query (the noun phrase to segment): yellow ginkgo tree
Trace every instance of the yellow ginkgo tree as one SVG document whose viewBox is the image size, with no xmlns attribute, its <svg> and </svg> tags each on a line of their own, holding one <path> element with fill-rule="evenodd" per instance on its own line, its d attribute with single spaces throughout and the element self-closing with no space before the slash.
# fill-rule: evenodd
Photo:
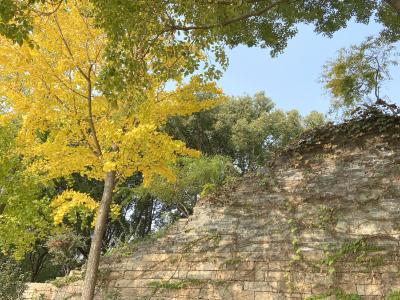
<svg viewBox="0 0 400 300">
<path fill-rule="evenodd" d="M 186 148 L 183 142 L 176 140 L 159 130 L 169 117 L 177 115 L 187 115 L 216 105 L 223 97 L 220 90 L 212 83 L 206 83 L 194 76 L 186 85 L 180 75 L 175 78 L 175 90 L 165 90 L 165 79 L 159 78 L 156 70 L 145 73 L 147 84 L 140 90 L 134 85 L 131 91 L 128 82 L 118 101 L 108 101 L 99 87 L 101 71 L 107 64 L 105 49 L 107 41 L 103 32 L 95 26 L 89 1 L 72 0 L 64 3 L 52 14 L 40 14 L 33 19 L 33 29 L 30 34 L 30 44 L 18 45 L 4 39 L 0 39 L 0 97 L 8 108 L 0 118 L 0 122 L 9 122 L 15 119 L 22 120 L 17 137 L 18 152 L 23 158 L 28 171 L 39 175 L 46 180 L 78 173 L 89 178 L 104 180 L 103 196 L 100 201 L 95 201 L 87 195 L 68 190 L 53 201 L 55 223 L 59 222 L 73 207 L 84 206 L 95 211 L 96 220 L 85 277 L 82 299 L 92 299 L 94 291 L 102 241 L 112 200 L 113 191 L 117 182 L 137 172 L 141 173 L 145 185 L 155 176 L 162 176 L 173 182 L 174 178 L 172 167 L 177 157 L 184 155 L 192 156 L 199 155 L 196 151 Z M 179 68 L 181 57 L 164 57 L 166 68 Z M 139 49 L 133 49 L 151 66 L 153 58 L 151 51 L 141 54 Z"/>
</svg>

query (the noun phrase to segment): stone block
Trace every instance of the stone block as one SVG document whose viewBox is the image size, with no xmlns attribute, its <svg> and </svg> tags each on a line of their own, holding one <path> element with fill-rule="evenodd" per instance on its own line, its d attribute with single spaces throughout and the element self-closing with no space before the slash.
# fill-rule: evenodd
<svg viewBox="0 0 400 300">
<path fill-rule="evenodd" d="M 213 276 L 213 272 L 211 271 L 188 271 L 187 276 L 187 278 L 192 279 L 209 280 L 211 280 Z"/>
<path fill-rule="evenodd" d="M 246 290 L 258 291 L 271 292 L 277 292 L 278 290 L 278 283 L 276 282 L 263 282 L 249 281 L 245 281 L 244 284 L 243 289 Z"/>
</svg>

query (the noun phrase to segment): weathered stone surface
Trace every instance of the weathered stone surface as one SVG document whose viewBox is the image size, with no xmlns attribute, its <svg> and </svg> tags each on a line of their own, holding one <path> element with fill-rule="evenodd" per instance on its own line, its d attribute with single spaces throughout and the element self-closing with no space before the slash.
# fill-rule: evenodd
<svg viewBox="0 0 400 300">
<path fill-rule="evenodd" d="M 312 295 L 323 294 L 329 299 L 334 299 L 335 293 L 358 294 L 364 299 L 383 299 L 389 292 L 400 288 L 400 246 L 400 143 L 390 143 L 383 137 L 376 135 L 350 145 L 333 146 L 315 153 L 300 154 L 300 159 L 289 158 L 257 175 L 247 176 L 214 196 L 203 200 L 195 207 L 193 216 L 174 225 L 166 235 L 155 242 L 142 245 L 129 257 L 120 257 L 102 264 L 110 270 L 108 281 L 97 295 L 97 299 L 105 299 L 105 290 L 119 295 L 119 299 L 249 299 L 253 300 L 274 299 L 303 299 Z M 63 287 L 54 292 L 54 287 L 43 286 L 47 299 L 62 299 L 74 291 L 79 293 L 79 287 Z M 29 300 L 35 292 L 32 285 L 26 295 Z"/>
<path fill-rule="evenodd" d="M 25 291 L 24 295 L 24 299 L 34 300 L 39 299 L 40 299 L 41 296 L 43 299 L 51 299 L 57 288 L 54 285 L 46 283 L 29 283 Z"/>
</svg>

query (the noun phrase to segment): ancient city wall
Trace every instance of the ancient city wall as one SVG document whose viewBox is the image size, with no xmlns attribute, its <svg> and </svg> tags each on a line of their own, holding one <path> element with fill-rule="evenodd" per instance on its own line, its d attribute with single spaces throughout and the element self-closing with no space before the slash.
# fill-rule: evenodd
<svg viewBox="0 0 400 300">
<path fill-rule="evenodd" d="M 298 147 L 279 157 L 274 164 L 257 173 L 238 180 L 201 201 L 190 218 L 181 220 L 172 226 L 164 236 L 127 248 L 120 249 L 115 255 L 103 258 L 98 285 L 97 299 L 239 299 L 243 300 L 280 299 L 323 299 L 329 297 L 342 299 L 399 299 L 400 279 L 399 239 L 400 235 L 400 166 L 399 119 L 386 117 L 386 128 L 382 131 L 376 120 L 360 125 L 358 130 L 335 126 L 319 133 L 319 138 L 308 137 L 301 141 Z M 80 280 L 55 290 L 48 299 L 79 299 Z"/>
</svg>

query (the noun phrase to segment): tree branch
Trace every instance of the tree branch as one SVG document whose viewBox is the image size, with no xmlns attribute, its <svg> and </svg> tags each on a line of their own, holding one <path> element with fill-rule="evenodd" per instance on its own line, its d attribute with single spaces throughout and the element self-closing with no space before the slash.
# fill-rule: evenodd
<svg viewBox="0 0 400 300">
<path fill-rule="evenodd" d="M 87 83 L 87 87 L 88 91 L 87 90 L 88 116 L 88 121 L 91 132 L 95 146 L 95 155 L 100 156 L 102 155 L 102 153 L 100 145 L 97 136 L 93 119 L 92 104 L 92 89 L 91 74 L 93 65 L 91 64 L 90 64 L 88 72 L 88 74 L 85 73 L 79 65 L 77 65 L 77 67 L 82 76 L 86 79 Z M 56 24 L 62 40 L 71 58 L 74 59 L 74 56 L 71 49 L 70 49 L 69 45 L 64 36 L 56 16 L 54 16 L 54 19 Z"/>
<path fill-rule="evenodd" d="M 87 96 L 88 104 L 88 120 L 92 136 L 95 144 L 95 148 L 97 156 L 101 156 L 102 154 L 101 148 L 98 140 L 93 119 L 92 106 L 92 85 L 90 76 L 91 68 L 90 66 L 87 82 L 88 86 L 88 98 Z"/>
<path fill-rule="evenodd" d="M 385 0 L 388 4 L 400 14 L 400 0 Z"/>
<path fill-rule="evenodd" d="M 217 5 L 234 5 L 239 6 L 245 3 L 246 4 L 251 4 L 255 3 L 264 2 L 268 0 L 243 0 L 237 3 L 236 3 L 232 0 L 215 0 L 210 3 L 210 1 L 206 4 Z"/>
<path fill-rule="evenodd" d="M 375 71 L 375 81 L 374 92 L 377 102 L 380 98 L 379 93 L 380 86 L 379 88 L 379 76 L 381 71 L 381 67 L 379 61 L 377 57 L 374 57 L 375 60 L 377 65 L 377 69 Z"/>
<path fill-rule="evenodd" d="M 49 16 L 57 12 L 61 6 L 61 4 L 65 1 L 63 0 L 59 0 L 58 3 L 55 4 L 55 8 L 53 10 L 45 12 L 46 11 L 35 10 L 37 9 L 32 9 L 32 11 L 40 16 Z"/>
<path fill-rule="evenodd" d="M 54 19 L 58 30 L 61 38 L 71 58 L 74 60 L 74 56 L 71 49 L 62 32 L 62 30 L 57 18 L 57 16 L 54 16 Z M 76 65 L 77 68 L 83 77 L 87 80 L 88 80 L 88 76 L 82 69 L 79 65 Z"/>
<path fill-rule="evenodd" d="M 257 11 L 248 13 L 234 18 L 223 21 L 223 22 L 205 25 L 182 26 L 173 25 L 166 31 L 177 30 L 183 31 L 198 30 L 204 30 L 211 29 L 217 27 L 221 27 L 229 25 L 249 18 L 251 17 L 260 16 L 267 12 L 271 10 L 282 3 L 290 1 L 291 0 L 279 0 L 272 3 L 264 8 Z"/>
</svg>

